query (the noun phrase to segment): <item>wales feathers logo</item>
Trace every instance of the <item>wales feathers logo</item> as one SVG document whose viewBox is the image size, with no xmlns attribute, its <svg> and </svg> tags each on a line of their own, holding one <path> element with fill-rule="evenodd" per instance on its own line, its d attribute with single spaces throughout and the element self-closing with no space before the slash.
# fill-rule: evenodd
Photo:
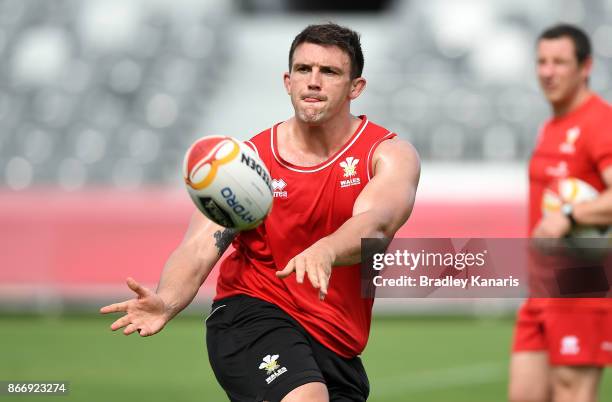
<svg viewBox="0 0 612 402">
<path fill-rule="evenodd" d="M 360 159 L 356 159 L 352 157 L 347 157 L 345 161 L 341 162 L 340 165 L 344 170 L 344 177 L 351 177 L 356 175 L 356 167 Z"/>
<path fill-rule="evenodd" d="M 340 166 L 344 172 L 343 177 L 348 178 L 347 180 L 340 180 L 340 187 L 343 188 L 360 184 L 360 177 L 352 177 L 357 175 L 356 168 L 360 160 L 353 157 L 347 157 L 345 161 L 340 162 Z"/>
<path fill-rule="evenodd" d="M 575 126 L 567 130 L 565 142 L 560 144 L 560 152 L 568 154 L 572 154 L 575 153 L 575 144 L 580 135 L 581 131 L 579 126 Z"/>
<path fill-rule="evenodd" d="M 263 358 L 263 362 L 260 364 L 259 369 L 265 369 L 268 375 L 272 373 L 281 366 L 276 362 L 279 357 L 279 355 L 268 355 Z"/>
<path fill-rule="evenodd" d="M 285 366 L 281 368 L 278 362 L 279 355 L 267 355 L 262 359 L 262 363 L 259 364 L 259 369 L 266 371 L 266 375 L 269 375 L 266 379 L 266 383 L 269 384 L 273 381 L 279 376 L 283 374 L 288 370 Z"/>
</svg>

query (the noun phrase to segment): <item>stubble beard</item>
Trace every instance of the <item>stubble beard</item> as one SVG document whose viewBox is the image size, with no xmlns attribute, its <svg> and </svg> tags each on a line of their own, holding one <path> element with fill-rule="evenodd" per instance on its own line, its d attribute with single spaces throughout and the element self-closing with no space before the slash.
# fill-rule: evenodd
<svg viewBox="0 0 612 402">
<path fill-rule="evenodd" d="M 324 119 L 325 113 L 322 111 L 312 112 L 314 111 L 298 111 L 298 116 L 301 121 L 305 123 L 311 123 L 309 124 L 319 123 Z"/>
<path fill-rule="evenodd" d="M 575 97 L 578 92 L 577 88 L 566 87 L 549 94 L 546 94 L 547 99 L 550 104 L 554 106 L 562 106 L 570 102 Z"/>
<path fill-rule="evenodd" d="M 327 115 L 326 110 L 324 109 L 302 108 L 297 108 L 297 117 L 303 122 L 309 124 L 313 124 L 322 123 L 325 119 Z"/>
<path fill-rule="evenodd" d="M 565 84 L 562 82 L 558 84 L 556 89 L 548 93 L 544 88 L 541 82 L 540 84 L 543 92 L 547 101 L 552 105 L 562 105 L 566 103 L 576 96 L 580 90 L 580 82 L 566 82 Z"/>
</svg>

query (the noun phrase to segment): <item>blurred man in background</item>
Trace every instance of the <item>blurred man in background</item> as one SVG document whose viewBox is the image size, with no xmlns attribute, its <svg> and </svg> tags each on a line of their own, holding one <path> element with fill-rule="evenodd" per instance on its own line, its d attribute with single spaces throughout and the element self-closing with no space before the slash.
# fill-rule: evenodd
<svg viewBox="0 0 612 402">
<path fill-rule="evenodd" d="M 210 362 L 218 380 L 232 401 L 365 401 L 369 393 L 368 379 L 359 357 L 368 340 L 373 300 L 361 297 L 360 256 L 362 237 L 393 237 L 411 213 L 420 171 L 418 156 L 412 146 L 363 116 L 355 117 L 350 112 L 350 103 L 362 93 L 366 81 L 362 78 L 363 58 L 358 33 L 334 24 L 311 25 L 295 38 L 289 53 L 289 72 L 284 74 L 284 83 L 295 110 L 295 116 L 259 134 L 249 141 L 267 167 L 278 188 L 271 213 L 257 229 L 236 234 L 195 213 L 184 240 L 167 262 L 156 293 L 144 288 L 130 278 L 127 283 L 139 298 L 104 307 L 101 313 L 126 312 L 110 327 L 114 330 L 124 327 L 126 336 L 138 330 L 141 336 L 153 335 L 190 303 L 217 261 L 233 239 L 235 250 L 222 264 L 212 311 L 207 320 L 207 342 Z M 303 284 L 306 276 L 311 286 Z"/>
<path fill-rule="evenodd" d="M 612 107 L 589 89 L 589 78 L 593 63 L 589 38 L 583 31 L 574 26 L 561 24 L 545 30 L 537 40 L 537 75 L 545 97 L 550 104 L 553 115 L 542 128 L 529 166 L 530 188 L 529 224 L 532 238 L 560 238 L 568 235 L 575 225 L 612 225 Z M 546 401 L 587 402 L 595 401 L 603 367 L 612 363 L 612 302 L 608 299 L 528 299 L 518 312 L 510 371 L 509 397 L 512 402 L 542 402 Z M 559 212 L 542 215 L 541 208 L 544 191 L 556 179 L 573 177 L 587 182 L 600 192 L 600 196 L 593 201 L 563 206 Z"/>
</svg>

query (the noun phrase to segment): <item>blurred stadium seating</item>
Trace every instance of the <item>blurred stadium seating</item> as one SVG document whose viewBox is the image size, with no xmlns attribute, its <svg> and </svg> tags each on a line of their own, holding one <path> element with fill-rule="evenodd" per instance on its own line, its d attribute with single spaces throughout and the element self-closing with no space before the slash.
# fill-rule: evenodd
<svg viewBox="0 0 612 402">
<path fill-rule="evenodd" d="M 3 174 L 0 182 L 10 189 L 20 190 L 41 184 L 52 184 L 66 190 L 77 190 L 93 184 L 132 188 L 178 181 L 177 164 L 192 138 L 209 98 L 219 89 L 217 83 L 227 59 L 228 36 L 225 31 L 226 12 L 223 1 L 184 2 L 155 6 L 155 2 L 137 1 L 54 1 L 2 1 L 0 16 L 0 49 L 3 56 L 0 69 L 0 148 Z"/>
<path fill-rule="evenodd" d="M 446 0 L 383 2 L 389 7 L 381 12 L 329 14 L 289 13 L 282 2 L 267 1 L 61 0 L 0 0 L 0 268 L 1 306 L 35 292 L 40 307 L 86 288 L 115 289 L 129 273 L 154 283 L 165 258 L 179 240 L 192 209 L 181 189 L 180 161 L 187 146 L 198 136 L 216 133 L 230 134 L 244 139 L 290 115 L 291 108 L 281 83 L 289 45 L 296 32 L 308 23 L 333 20 L 361 31 L 366 59 L 367 90 L 353 108 L 413 142 L 424 160 L 422 184 L 413 218 L 401 233 L 412 236 L 521 236 L 524 230 L 525 164 L 540 123 L 549 114 L 533 75 L 533 40 L 544 26 L 561 20 L 579 23 L 592 35 L 597 58 L 591 85 L 611 101 L 612 27 L 605 17 L 612 12 L 612 1 Z M 262 6 L 266 12 L 244 12 Z"/>
</svg>

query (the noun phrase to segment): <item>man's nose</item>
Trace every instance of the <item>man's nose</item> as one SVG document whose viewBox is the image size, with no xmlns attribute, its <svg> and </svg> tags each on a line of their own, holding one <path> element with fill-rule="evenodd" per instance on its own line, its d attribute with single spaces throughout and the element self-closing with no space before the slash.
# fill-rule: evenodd
<svg viewBox="0 0 612 402">
<path fill-rule="evenodd" d="M 309 89 L 320 89 L 321 87 L 321 75 L 319 71 L 313 70 L 310 75 L 309 78 L 308 85 Z"/>
<path fill-rule="evenodd" d="M 545 77 L 551 77 L 554 71 L 552 63 L 541 63 L 538 67 L 538 71 L 540 76 Z"/>
</svg>

